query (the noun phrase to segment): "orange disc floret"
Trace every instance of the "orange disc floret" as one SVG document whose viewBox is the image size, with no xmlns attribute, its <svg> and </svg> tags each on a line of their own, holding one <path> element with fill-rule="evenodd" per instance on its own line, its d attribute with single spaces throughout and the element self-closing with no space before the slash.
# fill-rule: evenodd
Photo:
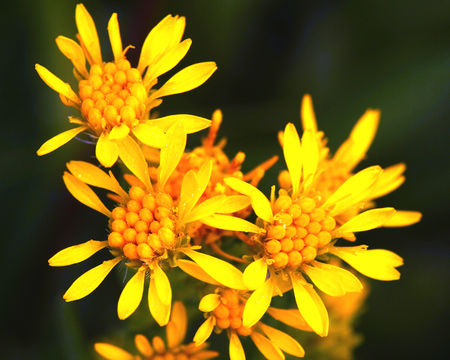
<svg viewBox="0 0 450 360">
<path fill-rule="evenodd" d="M 246 300 L 239 296 L 238 292 L 234 290 L 228 289 L 224 289 L 220 294 L 220 303 L 215 309 L 212 314 L 216 320 L 216 324 L 217 328 L 224 330 L 230 328 L 236 331 L 243 336 L 247 336 L 251 334 L 252 330 L 253 329 L 249 328 L 243 327 L 242 323 L 242 319 L 243 311 L 245 306 Z"/>
</svg>

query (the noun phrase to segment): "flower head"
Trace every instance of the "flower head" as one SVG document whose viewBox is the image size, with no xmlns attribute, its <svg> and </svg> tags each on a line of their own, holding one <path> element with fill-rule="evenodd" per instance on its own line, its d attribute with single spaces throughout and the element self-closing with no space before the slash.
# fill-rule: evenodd
<svg viewBox="0 0 450 360">
<path fill-rule="evenodd" d="M 210 121 L 191 115 L 173 115 L 150 121 L 150 111 L 162 102 L 162 97 L 189 91 L 203 84 L 217 68 L 214 62 L 205 62 L 192 65 L 178 72 L 158 89 L 154 89 L 159 76 L 167 72 L 177 65 L 189 50 L 191 43 L 190 39 L 182 40 L 185 24 L 185 17 L 168 15 L 156 26 L 151 30 L 144 42 L 137 67 L 132 67 L 125 54 L 131 46 L 123 49 L 117 16 L 114 12 L 108 23 L 108 32 L 115 60 L 108 62 L 103 61 L 97 30 L 94 22 L 84 5 L 78 3 L 75 16 L 78 32 L 78 42 L 62 36 L 56 38 L 56 43 L 63 54 L 73 63 L 75 76 L 78 82 L 78 92 L 74 91 L 69 84 L 64 82 L 38 63 L 36 69 L 39 75 L 48 86 L 60 94 L 60 98 L 65 105 L 72 106 L 81 111 L 81 118 L 70 118 L 71 122 L 79 126 L 58 135 L 49 140 L 37 151 L 38 155 L 44 155 L 63 145 L 82 132 L 87 131 L 97 139 L 96 156 L 103 166 L 111 167 L 118 158 L 119 148 L 118 144 L 131 136 L 150 146 L 161 147 L 164 142 L 164 132 L 175 122 L 182 119 L 188 133 L 198 131 L 209 126 Z M 86 68 L 86 59 L 91 67 Z"/>
</svg>

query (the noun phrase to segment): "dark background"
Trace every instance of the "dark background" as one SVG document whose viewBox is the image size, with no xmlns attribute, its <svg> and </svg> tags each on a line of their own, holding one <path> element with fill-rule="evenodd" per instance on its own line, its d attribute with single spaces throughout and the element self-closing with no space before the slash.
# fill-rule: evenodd
<svg viewBox="0 0 450 360">
<path fill-rule="evenodd" d="M 198 61 L 215 60 L 219 69 L 205 85 L 189 93 L 168 98 L 159 109 L 161 114 L 189 113 L 208 117 L 216 107 L 224 111 L 224 122 L 220 134 L 229 138 L 227 150 L 231 156 L 240 149 L 247 153 L 247 169 L 275 153 L 282 155 L 275 135 L 289 120 L 299 126 L 299 106 L 303 93 L 312 93 L 320 128 L 327 133 L 332 151 L 344 140 L 355 122 L 367 107 L 381 108 L 382 114 L 378 135 L 363 165 L 379 164 L 385 166 L 402 161 L 408 164 L 407 181 L 399 190 L 383 199 L 378 204 L 423 211 L 424 217 L 421 223 L 410 228 L 377 230 L 359 235 L 360 242 L 395 251 L 405 258 L 401 281 L 386 283 L 372 281 L 366 313 L 360 319 L 358 330 L 364 334 L 365 343 L 356 350 L 356 359 L 448 359 L 449 248 L 448 243 L 448 131 L 450 66 L 449 29 L 450 5 L 445 1 L 237 1 L 145 1 L 129 4 L 117 1 L 85 1 L 100 34 L 104 59 L 112 58 L 105 27 L 112 12 L 118 12 L 123 43 L 137 46 L 127 54 L 135 62 L 147 32 L 168 13 L 187 16 L 186 36 L 193 39 L 191 50 L 177 69 Z M 64 188 L 61 176 L 66 162 L 73 159 L 85 160 L 92 156 L 92 148 L 75 141 L 40 159 L 34 153 L 45 140 L 70 127 L 65 117 L 72 112 L 61 104 L 57 95 L 40 80 L 33 68 L 37 61 L 65 80 L 72 79 L 70 62 L 58 51 L 54 39 L 61 34 L 71 37 L 75 36 L 74 1 L 22 1 L 2 5 L 0 26 L 2 35 L 1 78 L 2 124 L 0 147 L 2 166 L 3 229 L 0 256 L 2 272 L 0 357 L 6 359 L 92 359 L 92 344 L 114 333 L 146 331 L 133 320 L 120 323 L 115 312 L 123 274 L 109 277 L 92 296 L 75 303 L 65 304 L 61 296 L 74 278 L 101 260 L 100 255 L 82 264 L 61 269 L 48 267 L 47 258 L 66 246 L 104 237 L 106 223 L 104 218 L 76 202 Z M 261 183 L 266 193 L 284 164 L 280 161 Z"/>
</svg>

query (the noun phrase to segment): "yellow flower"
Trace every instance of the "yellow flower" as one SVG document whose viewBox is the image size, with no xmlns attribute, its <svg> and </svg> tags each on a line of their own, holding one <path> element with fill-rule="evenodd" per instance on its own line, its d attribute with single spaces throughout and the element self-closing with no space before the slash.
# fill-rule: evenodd
<svg viewBox="0 0 450 360">
<path fill-rule="evenodd" d="M 190 48 L 191 38 L 181 41 L 185 26 L 185 17 L 168 15 L 150 31 L 144 42 L 137 67 L 132 67 L 126 57 L 126 52 L 131 46 L 123 49 L 116 12 L 111 17 L 108 24 L 108 32 L 115 61 L 105 63 L 102 58 L 99 40 L 95 24 L 84 5 L 77 4 L 75 18 L 78 32 L 77 36 L 79 43 L 63 36 L 57 37 L 56 42 L 60 50 L 73 64 L 75 77 L 78 82 L 78 93 L 73 90 L 69 84 L 64 82 L 44 67 L 37 63 L 36 70 L 44 82 L 51 88 L 60 94 L 60 98 L 65 105 L 72 106 L 81 111 L 82 118 L 71 118 L 70 122 L 79 125 L 52 138 L 43 144 L 37 152 L 38 155 L 44 155 L 60 147 L 82 132 L 87 131 L 97 138 L 96 155 L 101 164 L 107 167 L 112 166 L 117 159 L 119 150 L 118 144 L 132 135 L 143 143 L 158 148 L 164 143 L 164 131 L 177 121 L 182 120 L 188 133 L 199 131 L 209 126 L 210 120 L 191 115 L 173 115 L 150 121 L 149 112 L 162 102 L 162 97 L 189 91 L 203 84 L 216 69 L 216 64 L 212 62 L 198 63 L 187 67 L 177 73 L 158 89 L 152 88 L 158 81 L 159 76 L 169 71 L 179 63 Z M 90 66 L 89 71 L 86 66 L 86 59 Z"/>
<path fill-rule="evenodd" d="M 366 246 L 344 247 L 335 247 L 335 240 L 339 238 L 353 238 L 355 232 L 371 230 L 389 223 L 396 214 L 396 210 L 390 207 L 370 209 L 361 213 L 352 210 L 372 198 L 373 189 L 383 175 L 383 171 L 378 165 L 367 168 L 351 176 L 330 194 L 324 194 L 315 186 L 323 170 L 320 166 L 320 150 L 316 134 L 310 130 L 306 130 L 300 140 L 294 125 L 290 123 L 286 126 L 283 137 L 283 152 L 291 180 L 292 190 L 281 189 L 277 198 L 273 187 L 270 201 L 256 188 L 236 178 L 226 178 L 224 182 L 234 190 L 250 197 L 254 211 L 259 219 L 257 223 L 262 228 L 258 234 L 252 238 L 255 261 L 244 270 L 244 281 L 248 288 L 257 290 L 251 295 L 269 300 L 265 302 L 259 300 L 243 319 L 244 325 L 251 326 L 263 315 L 273 294 L 280 294 L 293 288 L 296 301 L 301 314 L 312 329 L 321 336 L 326 336 L 328 332 L 328 316 L 325 306 L 311 284 L 305 280 L 304 275 L 323 292 L 332 296 L 341 296 L 349 292 L 359 292 L 363 287 L 359 280 L 351 273 L 339 267 L 328 263 L 328 254 L 339 257 L 361 273 L 369 277 L 380 280 L 396 280 L 401 276 L 395 268 L 403 264 L 402 258 L 390 251 L 378 249 L 368 251 Z M 340 223 L 336 220 L 344 211 L 355 214 L 344 223 Z M 241 231 L 251 232 L 254 225 L 247 222 L 241 226 Z M 219 224 L 219 217 L 213 214 L 207 222 L 211 225 Z M 266 286 L 266 278 L 268 270 L 272 286 Z M 222 220 L 221 226 L 225 226 Z"/>
<path fill-rule="evenodd" d="M 199 305 L 199 309 L 207 314 L 207 319 L 199 328 L 194 337 L 194 342 L 198 345 L 203 344 L 210 336 L 215 328 L 217 332 L 226 331 L 229 338 L 229 355 L 231 360 L 245 360 L 245 354 L 239 336 L 245 337 L 249 336 L 264 357 L 270 360 L 284 359 L 283 351 L 297 357 L 303 357 L 305 353 L 301 345 L 293 338 L 289 335 L 279 330 L 269 326 L 259 321 L 251 326 L 245 326 L 243 323 L 243 316 L 247 308 L 255 306 L 255 303 L 251 303 L 247 293 L 227 288 L 217 288 L 215 293 L 209 294 L 202 298 Z M 268 313 L 276 319 L 290 326 L 304 330 L 310 330 L 296 309 L 285 310 L 274 308 L 268 308 Z M 267 279 L 266 283 L 270 286 L 271 281 Z M 258 301 L 266 301 L 264 298 Z"/>
<path fill-rule="evenodd" d="M 109 360 L 156 360 L 173 359 L 188 360 L 211 359 L 216 357 L 220 354 L 214 351 L 204 350 L 207 346 L 206 343 L 201 346 L 197 346 L 194 342 L 183 346 L 182 341 L 184 340 L 187 328 L 187 318 L 185 306 L 180 302 L 174 302 L 171 318 L 166 327 L 166 332 L 167 348 L 163 339 L 158 336 L 153 337 L 152 345 L 145 335 L 138 334 L 135 338 L 135 343 L 140 355 L 133 355 L 122 349 L 113 345 L 106 343 L 95 343 L 95 349 L 100 355 Z"/>
<path fill-rule="evenodd" d="M 241 272 L 230 264 L 211 256 L 194 251 L 190 246 L 190 240 L 187 235 L 188 225 L 195 221 L 202 221 L 217 213 L 223 214 L 239 211 L 242 206 L 241 196 L 231 198 L 221 195 L 199 202 L 211 176 L 211 162 L 205 163 L 197 172 L 191 171 L 186 174 L 181 185 L 181 195 L 176 201 L 163 190 L 167 180 L 177 165 L 184 151 L 186 143 L 186 135 L 182 123 L 176 123 L 166 132 L 171 142 L 164 145 L 161 151 L 160 168 L 158 182 L 151 184 L 147 163 L 138 144 L 129 137 L 118 143 L 121 160 L 125 165 L 141 182 L 143 186 L 132 186 L 128 192 L 122 189 L 111 172 L 107 174 L 94 165 L 79 161 L 73 161 L 67 164 L 70 173 L 66 172 L 63 177 L 66 186 L 73 196 L 82 203 L 106 215 L 109 219 L 110 234 L 107 241 L 90 241 L 64 249 L 48 260 L 51 266 L 64 266 L 81 262 L 108 246 L 114 258 L 106 261 L 82 275 L 74 282 L 64 295 L 65 301 L 72 301 L 85 297 L 98 287 L 115 265 L 122 261 L 137 271 L 124 288 L 118 302 L 118 317 L 124 319 L 131 315 L 139 305 L 143 296 L 145 277 L 149 273 L 150 281 L 148 296 L 150 312 L 160 325 L 165 325 L 169 318 L 172 299 L 171 286 L 163 268 L 176 265 L 177 258 L 184 254 L 191 258 L 213 278 L 232 288 L 244 289 Z M 88 185 L 102 188 L 113 192 L 118 202 L 117 206 L 110 212 Z"/>
</svg>

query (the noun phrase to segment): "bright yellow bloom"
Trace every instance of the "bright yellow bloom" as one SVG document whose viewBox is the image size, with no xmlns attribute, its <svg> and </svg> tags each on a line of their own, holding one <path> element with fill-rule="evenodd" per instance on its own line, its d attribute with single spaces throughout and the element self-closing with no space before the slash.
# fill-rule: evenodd
<svg viewBox="0 0 450 360">
<path fill-rule="evenodd" d="M 106 343 L 95 343 L 95 349 L 100 355 L 109 360 L 205 360 L 214 358 L 219 355 L 218 352 L 205 350 L 207 343 L 197 346 L 194 342 L 183 346 L 182 341 L 184 340 L 187 328 L 187 318 L 185 306 L 180 302 L 174 302 L 171 318 L 166 327 L 166 334 L 167 348 L 163 339 L 158 336 L 153 337 L 152 345 L 145 335 L 138 334 L 135 338 L 135 343 L 140 355 L 133 355 L 122 349 L 113 345 Z"/>
<path fill-rule="evenodd" d="M 303 357 L 305 353 L 301 345 L 293 338 L 289 335 L 283 332 L 258 321 L 250 327 L 243 324 L 243 318 L 245 310 L 256 305 L 253 296 L 253 304 L 247 292 L 240 292 L 232 289 L 224 288 L 217 288 L 215 293 L 209 294 L 202 298 L 199 305 L 199 309 L 207 314 L 207 319 L 199 328 L 194 337 L 194 342 L 199 345 L 204 343 L 210 336 L 214 328 L 217 332 L 226 331 L 229 338 L 229 355 L 231 360 L 245 360 L 245 354 L 239 336 L 250 336 L 254 343 L 265 358 L 271 360 L 284 359 L 283 351 L 297 357 Z M 305 330 L 309 330 L 299 313 L 296 309 L 286 310 L 274 308 L 268 308 L 268 313 L 278 320 L 288 325 Z M 270 299 L 259 298 L 256 302 L 270 302 Z M 265 282 L 272 287 L 270 279 Z"/>
<path fill-rule="evenodd" d="M 66 172 L 63 177 L 66 187 L 77 200 L 108 217 L 111 231 L 107 241 L 91 241 L 62 250 L 49 260 L 50 266 L 65 266 L 80 262 L 88 258 L 101 249 L 108 246 L 114 258 L 88 271 L 76 280 L 63 296 L 66 301 L 73 301 L 87 296 L 99 285 L 116 264 L 122 261 L 128 266 L 138 270 L 123 289 L 118 304 L 118 317 L 124 319 L 131 315 L 140 304 L 143 294 L 146 274 L 150 276 L 148 299 L 151 314 L 160 325 L 165 325 L 169 319 L 172 296 L 171 286 L 163 269 L 169 266 L 176 266 L 177 258 L 184 254 L 194 260 L 207 274 L 221 283 L 232 288 L 245 289 L 240 271 L 231 265 L 214 257 L 196 252 L 190 246 L 190 240 L 187 235 L 189 223 L 207 220 L 212 215 L 232 217 L 224 214 L 239 211 L 242 207 L 241 195 L 230 198 L 220 195 L 199 203 L 199 200 L 211 177 L 211 162 L 205 163 L 197 172 L 191 171 L 186 174 L 181 185 L 181 196 L 175 200 L 163 190 L 168 179 L 177 165 L 184 151 L 186 143 L 186 135 L 182 123 L 176 123 L 167 131 L 169 142 L 162 148 L 158 181 L 152 184 L 149 176 L 147 163 L 138 144 L 129 137 L 119 143 L 121 160 L 125 165 L 141 182 L 143 186 L 132 186 L 128 192 L 122 189 L 111 172 L 107 174 L 94 165 L 79 161 L 73 161 L 67 164 L 70 173 Z M 102 188 L 113 192 L 118 204 L 111 212 L 88 185 Z"/>
<path fill-rule="evenodd" d="M 143 45 L 138 65 L 134 69 L 126 58 L 126 52 L 131 46 L 123 49 L 116 12 L 111 17 L 108 24 L 108 32 L 115 61 L 103 63 L 97 30 L 94 22 L 84 5 L 77 4 L 75 18 L 78 31 L 77 39 L 79 43 L 63 36 L 57 37 L 56 42 L 60 50 L 73 64 L 75 77 L 78 82 L 78 93 L 73 90 L 69 84 L 64 82 L 44 67 L 37 63 L 36 70 L 41 78 L 49 87 L 58 92 L 63 103 L 80 110 L 82 117 L 69 120 L 79 126 L 55 136 L 41 146 L 36 154 L 44 155 L 60 147 L 82 132 L 87 131 L 97 137 L 96 156 L 102 165 L 109 167 L 115 163 L 119 154 L 119 143 L 129 138 L 131 134 L 145 144 L 160 148 L 164 142 L 164 132 L 176 121 L 182 120 L 188 133 L 199 131 L 209 126 L 210 120 L 191 115 L 173 115 L 150 121 L 150 111 L 162 102 L 162 97 L 189 91 L 203 84 L 216 69 L 216 64 L 212 62 L 198 63 L 187 67 L 177 73 L 158 89 L 154 89 L 159 76 L 169 71 L 179 63 L 190 48 L 191 38 L 181 41 L 185 26 L 185 17 L 168 15 L 150 31 Z M 86 59 L 90 66 L 89 71 L 86 66 Z"/>
</svg>

